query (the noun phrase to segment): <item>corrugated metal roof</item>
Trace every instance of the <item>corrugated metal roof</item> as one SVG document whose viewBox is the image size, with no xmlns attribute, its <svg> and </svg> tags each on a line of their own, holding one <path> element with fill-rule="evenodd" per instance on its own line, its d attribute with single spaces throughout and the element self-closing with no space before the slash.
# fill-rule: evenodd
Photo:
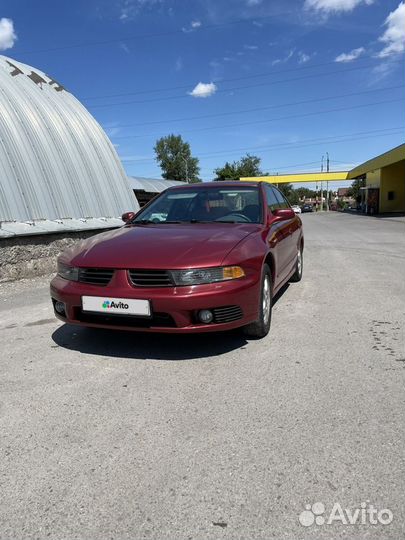
<svg viewBox="0 0 405 540">
<path fill-rule="evenodd" d="M 66 227 L 70 231 L 71 219 L 75 220 L 85 228 L 85 220 L 103 218 L 117 218 L 128 209 L 138 210 L 139 206 L 129 185 L 127 177 L 115 150 L 102 128 L 79 101 L 59 83 L 40 71 L 4 56 L 0 56 L 0 228 L 4 230 L 7 222 L 23 223 L 40 221 L 42 225 L 55 220 L 66 221 Z"/>
<path fill-rule="evenodd" d="M 169 187 L 176 186 L 186 185 L 185 182 L 170 180 L 139 177 L 134 177 L 130 176 L 129 181 L 130 185 L 133 190 L 142 190 L 151 193 L 159 193 L 163 191 Z"/>
</svg>

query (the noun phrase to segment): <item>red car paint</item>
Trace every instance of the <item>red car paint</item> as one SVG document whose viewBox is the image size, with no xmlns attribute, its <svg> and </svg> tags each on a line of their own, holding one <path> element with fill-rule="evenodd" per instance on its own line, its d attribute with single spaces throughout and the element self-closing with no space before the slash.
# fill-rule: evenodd
<svg viewBox="0 0 405 540">
<path fill-rule="evenodd" d="M 58 301 L 65 304 L 65 316 L 54 314 L 64 322 L 86 326 L 152 332 L 186 333 L 225 330 L 243 326 L 257 320 L 258 314 L 263 264 L 267 263 L 271 267 L 273 295 L 291 278 L 295 270 L 298 252 L 303 246 L 302 220 L 291 210 L 271 210 L 267 203 L 269 186 L 258 182 L 215 182 L 189 186 L 193 189 L 240 188 L 246 186 L 259 190 L 262 209 L 261 223 L 178 223 L 125 225 L 119 229 L 97 235 L 76 244 L 61 255 L 59 260 L 69 266 L 88 269 L 114 269 L 113 277 L 108 285 L 104 286 L 68 280 L 57 275 L 51 282 L 50 292 L 54 303 Z M 159 270 L 176 270 L 196 268 L 221 267 L 224 266 L 240 266 L 246 275 L 238 279 L 198 285 L 159 287 L 139 287 L 131 284 L 128 269 Z M 152 319 L 121 316 L 89 314 L 82 311 L 82 296 L 149 300 L 152 308 Z M 240 308 L 241 318 L 227 322 L 200 323 L 195 314 L 202 309 L 223 308 L 229 306 Z M 166 192 L 188 189 L 187 185 L 170 189 Z M 143 213 L 145 206 L 136 216 Z"/>
</svg>

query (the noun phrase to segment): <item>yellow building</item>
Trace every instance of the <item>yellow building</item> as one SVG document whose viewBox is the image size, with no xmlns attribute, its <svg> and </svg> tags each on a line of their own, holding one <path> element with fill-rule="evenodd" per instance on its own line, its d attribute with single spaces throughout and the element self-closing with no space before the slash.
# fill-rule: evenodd
<svg viewBox="0 0 405 540">
<path fill-rule="evenodd" d="M 371 159 L 349 171 L 347 179 L 360 179 L 364 181 L 362 200 L 364 210 L 368 213 L 378 213 L 405 212 L 405 144 L 402 144 L 372 159 Z"/>
<path fill-rule="evenodd" d="M 313 173 L 304 173 L 241 178 L 240 181 L 263 181 L 276 184 L 286 183 L 321 182 L 359 179 L 363 181 L 364 187 L 361 188 L 362 196 L 362 207 L 363 211 L 371 214 L 378 213 L 405 212 L 405 143 L 388 151 L 357 166 L 349 171 Z"/>
</svg>

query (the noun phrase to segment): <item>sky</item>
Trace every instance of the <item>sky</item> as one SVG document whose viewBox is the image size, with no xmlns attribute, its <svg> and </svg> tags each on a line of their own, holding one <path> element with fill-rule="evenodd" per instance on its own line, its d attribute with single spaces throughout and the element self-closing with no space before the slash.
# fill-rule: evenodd
<svg viewBox="0 0 405 540">
<path fill-rule="evenodd" d="M 2 0 L 0 4 L 0 53 L 40 69 L 59 81 L 83 103 L 103 127 L 114 144 L 128 174 L 160 178 L 161 172 L 154 158 L 153 146 L 157 138 L 171 133 L 180 134 L 191 146 L 192 153 L 200 159 L 201 178 L 208 181 L 214 177 L 213 169 L 250 153 L 262 157 L 262 170 L 271 174 L 280 174 L 320 170 L 323 156 L 329 153 L 331 170 L 345 170 L 404 142 L 405 124 L 404 96 L 405 2 L 393 0 L 77 0 Z"/>
</svg>

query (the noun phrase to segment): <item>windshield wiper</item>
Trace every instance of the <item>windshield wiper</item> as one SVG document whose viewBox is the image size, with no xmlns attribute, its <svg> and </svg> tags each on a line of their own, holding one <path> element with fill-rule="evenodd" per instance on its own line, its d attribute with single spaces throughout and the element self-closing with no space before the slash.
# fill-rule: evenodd
<svg viewBox="0 0 405 540">
<path fill-rule="evenodd" d="M 134 224 L 143 224 L 141 225 L 150 224 L 154 224 L 158 225 L 163 224 L 174 224 L 183 223 L 180 221 L 157 221 L 145 219 L 140 219 L 142 220 L 138 220 L 131 223 Z"/>
<path fill-rule="evenodd" d="M 234 220 L 216 220 L 211 223 L 229 223 L 233 224 L 237 223 L 241 223 L 242 222 L 238 222 Z"/>
<path fill-rule="evenodd" d="M 234 220 L 211 220 L 207 221 L 201 220 L 192 219 L 187 222 L 189 223 L 202 223 L 206 224 L 225 223 L 229 223 L 233 224 L 238 223 Z"/>
<path fill-rule="evenodd" d="M 137 220 L 130 223 L 134 225 L 139 224 L 148 224 L 155 223 L 151 220 L 145 219 L 140 219 L 142 220 Z"/>
</svg>

